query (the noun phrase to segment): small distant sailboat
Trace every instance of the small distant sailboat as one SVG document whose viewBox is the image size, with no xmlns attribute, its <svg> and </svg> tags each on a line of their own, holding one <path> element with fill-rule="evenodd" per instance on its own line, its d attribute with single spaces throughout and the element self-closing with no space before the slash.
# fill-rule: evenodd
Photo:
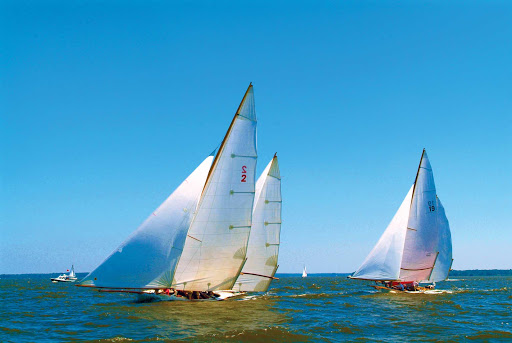
<svg viewBox="0 0 512 343">
<path fill-rule="evenodd" d="M 78 280 L 74 271 L 74 266 L 72 265 L 71 269 L 69 274 L 62 274 L 60 275 L 56 278 L 51 278 L 51 280 L 53 283 L 62 282 L 74 282 Z"/>
<path fill-rule="evenodd" d="M 423 150 L 415 181 L 392 220 L 376 245 L 356 272 L 348 278 L 380 282 L 383 286 L 372 286 L 378 289 L 386 291 L 423 292 L 429 293 L 442 292 L 434 290 L 435 282 L 446 280 L 453 262 L 451 236 L 448 220 L 440 200 L 437 196 L 432 169 L 425 150 Z M 419 283 L 431 283 L 426 287 L 419 287 Z"/>
<path fill-rule="evenodd" d="M 276 268 L 279 230 L 271 229 L 277 236 L 267 240 L 268 248 L 265 254 L 272 253 L 275 257 L 268 267 L 273 269 L 270 273 L 257 262 L 261 250 L 247 252 L 253 217 L 253 205 L 255 198 L 255 170 L 257 158 L 256 141 L 256 114 L 254 104 L 253 86 L 249 85 L 224 138 L 216 154 L 206 158 L 196 169 L 128 239 L 101 264 L 81 281 L 80 286 L 98 288 L 102 291 L 136 293 L 142 301 L 157 298 L 164 300 L 222 300 L 241 295 L 246 291 L 256 291 L 263 288 L 252 282 L 243 283 L 237 290 L 233 289 L 250 257 L 249 269 L 254 259 L 258 271 L 248 270 L 243 276 L 251 275 L 271 280 Z M 256 218 L 260 218 L 258 214 L 259 203 L 274 200 L 271 196 L 275 190 L 270 186 L 270 191 L 263 186 L 259 194 L 269 193 L 269 197 L 258 200 L 254 210 Z M 276 157 L 266 176 L 275 177 L 279 171 Z M 261 211 L 277 211 L 277 207 L 271 205 L 262 207 Z M 263 226 L 275 228 L 267 219 Z M 274 183 L 265 180 L 265 186 Z M 280 215 L 272 214 L 280 221 Z"/>
<path fill-rule="evenodd" d="M 306 278 L 307 276 L 306 266 L 304 264 L 304 266 L 302 274 L 302 278 Z"/>
</svg>

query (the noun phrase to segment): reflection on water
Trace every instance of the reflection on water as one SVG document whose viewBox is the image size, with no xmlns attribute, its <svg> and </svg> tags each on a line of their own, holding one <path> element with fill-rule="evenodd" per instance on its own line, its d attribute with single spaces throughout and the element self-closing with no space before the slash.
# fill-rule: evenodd
<svg viewBox="0 0 512 343">
<path fill-rule="evenodd" d="M 369 283 L 347 279 L 343 276 L 281 277 L 266 295 L 249 296 L 239 300 L 197 302 L 163 301 L 148 303 L 137 303 L 133 295 L 102 293 L 68 284 L 51 284 L 48 275 L 0 276 L 0 295 L 2 299 L 0 310 L 0 341 L 23 342 L 31 341 L 46 342 L 77 340 L 123 341 L 127 340 L 204 341 L 248 341 L 265 342 L 270 340 L 284 342 L 329 341 L 358 341 L 363 340 L 388 342 L 437 340 L 452 341 L 474 340 L 479 341 L 512 341 L 512 277 L 471 277 L 438 284 L 439 288 L 449 290 L 453 293 L 435 294 L 398 294 L 382 293 L 368 287 Z"/>
</svg>

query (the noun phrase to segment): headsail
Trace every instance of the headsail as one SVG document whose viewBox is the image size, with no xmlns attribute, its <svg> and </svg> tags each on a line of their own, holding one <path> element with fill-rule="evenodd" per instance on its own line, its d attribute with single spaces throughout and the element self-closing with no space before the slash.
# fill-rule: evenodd
<svg viewBox="0 0 512 343">
<path fill-rule="evenodd" d="M 438 231 L 436 191 L 432 169 L 424 149 L 418 170 L 412 198 L 401 266 L 400 279 L 406 281 L 419 281 L 428 280 L 432 271 L 438 255 L 437 247 L 439 238 Z"/>
<path fill-rule="evenodd" d="M 451 236 L 448 219 L 447 219 L 444 208 L 439 198 L 437 198 L 438 224 L 439 241 L 438 243 L 437 250 L 439 253 L 432 273 L 428 282 L 437 282 L 447 279 L 453 260 L 452 257 L 452 247 Z"/>
<path fill-rule="evenodd" d="M 358 270 L 350 278 L 373 280 L 398 280 L 399 276 L 404 244 L 405 239 L 411 201 L 414 185 L 410 189 L 398 210 L 383 234 L 377 243 Z"/>
<path fill-rule="evenodd" d="M 213 160 L 213 156 L 208 156 L 189 176 L 136 231 L 99 266 L 82 280 L 81 284 L 90 286 L 118 288 L 171 287 L 172 275 L 184 244 L 186 233 L 189 227 L 192 215 L 195 210 Z"/>
<path fill-rule="evenodd" d="M 210 171 L 199 202 L 198 208 L 188 232 L 183 250 L 174 277 L 173 288 L 198 291 L 231 289 L 240 273 L 246 260 L 247 245 L 251 224 L 255 187 L 255 170 L 257 157 L 256 146 L 256 118 L 252 85 L 250 85 L 245 94 L 218 152 Z"/>
<path fill-rule="evenodd" d="M 278 156 L 274 156 L 259 178 L 256 184 L 256 193 L 253 212 L 252 223 L 247 252 L 247 261 L 244 266 L 241 274 L 238 278 L 235 284 L 234 289 L 238 291 L 243 291 L 266 292 L 278 268 L 278 256 L 280 239 L 281 219 L 281 180 L 277 157 Z"/>
</svg>

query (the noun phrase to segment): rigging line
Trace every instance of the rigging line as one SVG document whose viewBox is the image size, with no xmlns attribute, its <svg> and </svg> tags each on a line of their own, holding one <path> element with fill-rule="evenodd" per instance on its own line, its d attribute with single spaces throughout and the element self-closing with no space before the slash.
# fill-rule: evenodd
<svg viewBox="0 0 512 343">
<path fill-rule="evenodd" d="M 425 149 L 424 148 L 420 159 L 420 160 L 417 172 L 414 183 L 412 196 L 411 197 L 411 207 L 413 202 L 413 201 L 415 193 L 416 185 L 418 179 L 419 173 L 421 166 L 422 161 L 425 153 Z M 409 211 L 410 213 L 410 210 Z"/>
<path fill-rule="evenodd" d="M 189 237 L 197 241 L 202 242 L 202 241 L 196 238 L 191 236 L 192 235 L 187 234 L 187 237 Z"/>
</svg>

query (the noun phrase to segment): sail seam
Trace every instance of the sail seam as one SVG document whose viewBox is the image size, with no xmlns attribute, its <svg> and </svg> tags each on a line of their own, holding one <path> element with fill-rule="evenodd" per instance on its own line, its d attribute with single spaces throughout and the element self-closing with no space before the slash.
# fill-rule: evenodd
<svg viewBox="0 0 512 343">
<path fill-rule="evenodd" d="M 252 122 L 258 122 L 255 120 L 253 120 L 240 114 L 237 114 L 238 117 L 239 115 L 239 117 Z"/>
<path fill-rule="evenodd" d="M 231 158 L 239 157 L 252 158 L 256 158 L 259 156 L 255 155 L 257 156 L 249 155 L 241 155 L 231 154 Z"/>
<path fill-rule="evenodd" d="M 432 267 L 424 268 L 416 269 L 400 268 L 402 270 L 413 271 L 417 271 L 426 270 L 433 269 L 433 265 Z"/>
</svg>

